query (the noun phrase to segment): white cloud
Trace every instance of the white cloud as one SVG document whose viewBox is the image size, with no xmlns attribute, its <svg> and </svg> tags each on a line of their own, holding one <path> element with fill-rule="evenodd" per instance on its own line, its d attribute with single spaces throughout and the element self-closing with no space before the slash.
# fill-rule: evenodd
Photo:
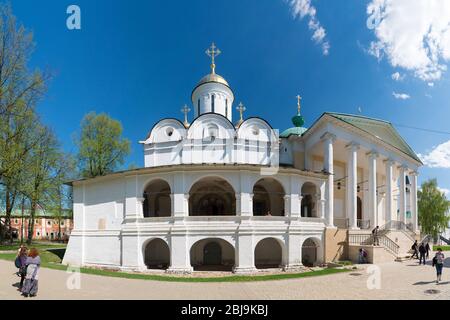
<svg viewBox="0 0 450 320">
<path fill-rule="evenodd" d="M 368 18 L 375 21 L 373 28 L 377 40 L 372 42 L 368 51 L 380 61 L 385 55 L 392 66 L 402 68 L 411 72 L 417 77 L 427 82 L 439 80 L 447 69 L 447 64 L 450 60 L 450 1 L 446 0 L 371 0 L 367 7 Z"/>
<path fill-rule="evenodd" d="M 448 196 L 446 197 L 450 196 L 450 189 L 449 189 L 438 187 L 438 190 L 443 193 L 446 195 L 444 196 Z"/>
<path fill-rule="evenodd" d="M 434 87 L 434 83 L 433 82 L 429 82 L 428 85 L 430 87 Z"/>
<path fill-rule="evenodd" d="M 308 25 L 309 29 L 313 31 L 312 40 L 317 44 L 322 45 L 322 51 L 325 56 L 329 54 L 330 45 L 326 38 L 326 31 L 321 25 L 319 21 L 316 16 L 316 8 L 311 5 L 311 0 L 289 0 L 289 4 L 291 8 L 294 18 L 302 19 L 308 16 L 309 20 Z"/>
<path fill-rule="evenodd" d="M 396 72 L 391 75 L 391 76 L 393 80 L 398 81 L 402 81 L 404 78 L 404 74 L 403 76 L 398 72 Z"/>
<path fill-rule="evenodd" d="M 420 158 L 425 165 L 431 168 L 446 168 L 446 169 L 450 168 L 450 140 L 437 146 L 432 148 L 432 150 L 428 153 L 423 155 L 419 154 Z"/>
<path fill-rule="evenodd" d="M 410 95 L 409 95 L 405 93 L 399 93 L 393 92 L 393 96 L 397 99 L 405 100 L 410 99 Z"/>
</svg>

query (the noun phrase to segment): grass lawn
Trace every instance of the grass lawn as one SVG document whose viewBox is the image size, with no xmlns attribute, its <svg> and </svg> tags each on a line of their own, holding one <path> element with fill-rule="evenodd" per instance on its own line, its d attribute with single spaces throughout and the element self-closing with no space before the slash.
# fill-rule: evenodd
<svg viewBox="0 0 450 320">
<path fill-rule="evenodd" d="M 39 250 L 50 248 L 66 248 L 67 244 L 63 243 L 57 243 L 37 242 L 33 242 L 32 245 L 28 245 L 24 243 L 28 248 L 35 248 Z M 0 244 L 0 251 L 11 251 L 16 250 L 20 247 L 20 243 L 16 242 L 12 243 L 14 244 L 4 243 L 6 244 Z"/>
<path fill-rule="evenodd" d="M 203 278 L 185 277 L 129 273 L 88 268 L 81 268 L 79 272 L 86 274 L 133 279 L 175 282 L 237 282 L 260 281 L 264 281 L 290 279 L 300 278 L 333 274 L 352 271 L 348 269 L 343 269 L 329 268 L 317 271 L 313 271 L 300 273 L 289 273 L 266 275 L 249 276 L 243 275 L 233 275 L 222 277 L 207 277 Z M 67 270 L 67 266 L 61 265 L 61 256 L 58 252 L 58 250 L 52 250 L 50 251 L 42 251 L 41 254 L 42 267 L 59 270 Z M 4 253 L 0 255 L 0 259 L 13 262 L 16 256 L 15 253 Z"/>
<path fill-rule="evenodd" d="M 433 251 L 437 251 L 438 248 L 440 248 L 444 251 L 450 251 L 450 246 L 448 245 L 438 246 L 440 245 L 433 245 Z"/>
</svg>

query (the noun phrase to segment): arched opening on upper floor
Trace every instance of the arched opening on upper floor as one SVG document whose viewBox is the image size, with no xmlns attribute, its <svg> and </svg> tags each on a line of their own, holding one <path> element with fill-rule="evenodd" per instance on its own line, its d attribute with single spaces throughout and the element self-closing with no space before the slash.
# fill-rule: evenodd
<svg viewBox="0 0 450 320">
<path fill-rule="evenodd" d="M 318 217 L 317 207 L 317 189 L 316 185 L 310 182 L 307 182 L 303 184 L 301 191 L 302 198 L 301 205 L 301 217 Z"/>
<path fill-rule="evenodd" d="M 196 242 L 190 249 L 190 262 L 195 271 L 232 271 L 235 264 L 235 249 L 230 243 L 222 239 L 214 238 L 208 238 Z"/>
<path fill-rule="evenodd" d="M 227 181 L 222 178 L 216 177 L 206 177 L 195 183 L 192 187 L 189 194 L 189 216 L 232 216 L 236 215 L 236 201 L 235 192 L 232 186 Z"/>
<path fill-rule="evenodd" d="M 278 239 L 272 238 L 265 238 L 257 243 L 254 253 L 255 255 L 255 268 L 259 269 L 278 268 L 282 266 L 283 262 L 283 249 L 282 245 Z"/>
<path fill-rule="evenodd" d="M 144 254 L 144 262 L 148 269 L 159 269 L 163 270 L 167 269 L 170 265 L 170 250 L 168 244 L 162 239 L 157 238 L 152 240 L 145 245 Z"/>
<path fill-rule="evenodd" d="M 253 212 L 254 216 L 285 216 L 285 209 L 284 202 L 285 192 L 283 187 L 280 182 L 273 178 L 263 178 L 256 183 L 253 188 Z"/>
<path fill-rule="evenodd" d="M 171 210 L 172 212 L 171 203 L 171 189 L 168 183 L 160 178 L 149 183 L 146 187 L 143 194 L 144 201 L 143 204 L 143 214 L 145 218 L 150 217 L 167 217 L 171 216 Z"/>
</svg>

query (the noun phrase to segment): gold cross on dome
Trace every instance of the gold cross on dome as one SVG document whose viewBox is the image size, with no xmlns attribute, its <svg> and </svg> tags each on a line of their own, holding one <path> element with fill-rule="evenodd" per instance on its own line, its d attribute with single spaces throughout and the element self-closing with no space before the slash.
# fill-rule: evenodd
<svg viewBox="0 0 450 320">
<path fill-rule="evenodd" d="M 213 75 L 215 72 L 215 57 L 219 56 L 221 53 L 220 49 L 219 49 L 215 46 L 214 42 L 213 42 L 210 48 L 207 49 L 205 53 L 210 57 L 211 57 L 212 61 L 211 67 Z"/>
<path fill-rule="evenodd" d="M 300 116 L 301 110 L 301 103 L 302 97 L 299 95 L 297 95 L 296 99 L 297 97 L 298 116 L 299 114 Z"/>
<path fill-rule="evenodd" d="M 185 104 L 183 108 L 181 110 L 182 113 L 184 113 L 184 123 L 185 127 L 188 127 L 189 125 L 188 119 L 187 117 L 188 113 L 192 110 Z"/>
<path fill-rule="evenodd" d="M 242 103 L 241 101 L 236 109 L 237 110 L 239 111 L 240 115 L 240 122 L 244 121 L 243 120 L 243 112 L 247 111 L 246 110 L 246 108 Z"/>
</svg>

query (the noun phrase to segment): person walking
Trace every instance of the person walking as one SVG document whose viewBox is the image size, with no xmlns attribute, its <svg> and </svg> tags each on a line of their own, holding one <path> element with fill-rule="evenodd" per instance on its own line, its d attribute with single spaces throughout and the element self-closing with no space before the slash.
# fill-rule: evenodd
<svg viewBox="0 0 450 320">
<path fill-rule="evenodd" d="M 375 246 L 379 246 L 379 238 L 378 234 L 379 230 L 379 226 L 377 226 L 372 230 L 373 240 L 373 245 Z"/>
<path fill-rule="evenodd" d="M 38 277 L 41 261 L 38 250 L 36 248 L 32 248 L 30 251 L 28 256 L 26 260 L 26 275 L 24 284 L 22 288 L 22 295 L 26 297 L 33 297 L 37 295 L 38 287 Z"/>
<path fill-rule="evenodd" d="M 421 243 L 418 250 L 419 250 L 420 257 L 419 260 L 419 265 L 423 262 L 424 265 L 426 265 L 426 249 L 424 243 Z"/>
<path fill-rule="evenodd" d="M 416 239 L 411 248 L 411 249 L 413 252 L 413 253 L 411 257 L 412 260 L 415 256 L 418 259 L 419 258 L 418 253 L 418 243 Z"/>
<path fill-rule="evenodd" d="M 17 258 L 16 257 L 17 262 L 17 266 L 19 270 L 18 272 L 18 276 L 22 277 L 21 278 L 19 286 L 19 291 L 22 289 L 26 274 L 26 269 L 27 251 L 28 251 L 26 247 L 22 245 L 19 250 Z"/>
<path fill-rule="evenodd" d="M 426 257 L 428 260 L 429 256 L 429 253 L 431 250 L 429 243 L 430 242 L 427 242 L 425 247 L 426 251 Z"/>
<path fill-rule="evenodd" d="M 436 282 L 437 284 L 441 281 L 443 265 L 444 265 L 444 261 L 445 257 L 443 253 L 441 248 L 438 248 L 434 258 L 433 259 L 432 264 L 436 269 L 437 274 L 437 278 Z"/>
</svg>

